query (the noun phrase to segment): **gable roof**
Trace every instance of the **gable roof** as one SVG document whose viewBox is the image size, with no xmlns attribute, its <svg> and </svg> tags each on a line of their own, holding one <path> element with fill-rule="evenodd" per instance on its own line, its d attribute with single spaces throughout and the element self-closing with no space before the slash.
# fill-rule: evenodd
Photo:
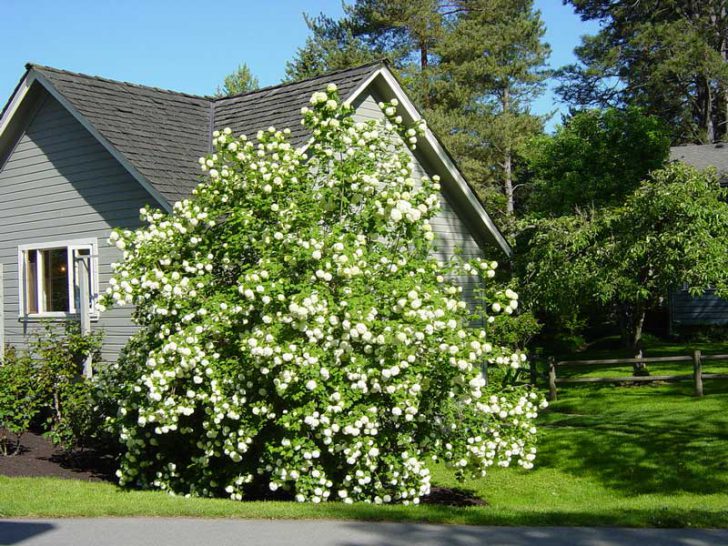
<svg viewBox="0 0 728 546">
<path fill-rule="evenodd" d="M 291 127 L 296 145 L 301 143 L 308 137 L 298 121 L 301 107 L 307 103 L 312 93 L 331 82 L 338 84 L 344 97 L 365 77 L 378 67 L 378 63 L 287 85 L 280 85 L 229 98 L 203 97 L 122 82 L 31 64 L 26 67 L 45 79 L 118 150 L 127 158 L 171 204 L 188 195 L 201 178 L 196 158 L 210 152 L 211 132 L 217 128 L 230 127 L 236 133 L 251 135 L 270 126 Z"/>
<path fill-rule="evenodd" d="M 351 103 L 375 78 L 386 88 L 386 99 L 399 98 L 408 123 L 422 118 L 385 63 L 378 61 L 353 68 L 340 70 L 297 82 L 272 86 L 231 97 L 199 96 L 81 74 L 35 64 L 26 64 L 26 73 L 0 115 L 0 137 L 30 87 L 38 83 L 67 108 L 168 211 L 173 203 L 189 195 L 201 178 L 196 159 L 211 151 L 211 138 L 213 130 L 229 127 L 237 134 L 255 135 L 258 131 L 272 126 L 291 129 L 291 143 L 296 146 L 304 146 L 309 136 L 307 130 L 300 125 L 300 109 L 308 103 L 311 94 L 322 89 L 329 83 L 336 83 L 341 98 Z M 511 249 L 441 144 L 428 128 L 423 148 L 433 157 L 439 171 L 450 173 L 455 196 L 466 204 L 471 222 L 478 230 L 487 231 L 506 254 L 510 255 Z"/>
</svg>

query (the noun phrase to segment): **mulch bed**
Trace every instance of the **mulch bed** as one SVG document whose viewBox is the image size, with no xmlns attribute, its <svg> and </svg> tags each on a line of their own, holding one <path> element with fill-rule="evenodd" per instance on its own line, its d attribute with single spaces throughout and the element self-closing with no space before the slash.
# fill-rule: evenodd
<svg viewBox="0 0 728 546">
<path fill-rule="evenodd" d="M 100 455 L 92 450 L 79 451 L 69 454 L 58 448 L 47 439 L 37 433 L 27 433 L 22 437 L 20 454 L 12 456 L 0 457 L 0 475 L 14 477 L 24 476 L 35 477 L 51 477 L 73 479 L 88 481 L 106 481 L 117 482 L 114 475 L 115 463 L 112 457 Z M 487 504 L 484 500 L 465 490 L 433 486 L 430 494 L 420 499 L 423 504 L 452 506 L 457 507 L 478 506 Z M 273 494 L 266 487 L 259 492 L 253 492 L 250 500 L 291 500 L 293 496 L 280 490 Z"/>
<path fill-rule="evenodd" d="M 109 456 L 102 456 L 90 450 L 78 451 L 71 453 L 67 453 L 39 434 L 29 432 L 23 435 L 21 442 L 21 449 L 19 454 L 11 456 L 0 456 L 0 475 L 15 477 L 21 476 L 36 477 L 52 477 L 76 479 L 87 481 L 114 481 L 114 462 Z"/>
<path fill-rule="evenodd" d="M 481 498 L 476 496 L 471 492 L 465 490 L 454 488 L 448 488 L 432 486 L 430 494 L 421 498 L 422 504 L 437 505 L 444 505 L 456 507 L 482 506 L 488 503 Z"/>
</svg>

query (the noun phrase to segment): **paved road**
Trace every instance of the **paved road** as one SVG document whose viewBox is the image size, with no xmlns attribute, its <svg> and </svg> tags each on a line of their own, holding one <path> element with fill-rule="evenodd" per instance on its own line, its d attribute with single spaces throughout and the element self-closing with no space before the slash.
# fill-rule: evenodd
<svg viewBox="0 0 728 546">
<path fill-rule="evenodd" d="M 195 519 L 107 518 L 100 519 L 20 520 L 0 520 L 0 545 L 45 546 L 191 546 L 288 545 L 311 546 L 376 546 L 393 545 L 514 546 L 532 545 L 547 546 L 606 546 L 627 545 L 650 546 L 703 546 L 728 545 L 728 530 L 679 530 L 592 528 L 526 528 L 443 526 L 438 525 L 328 521 L 204 520 Z"/>
</svg>

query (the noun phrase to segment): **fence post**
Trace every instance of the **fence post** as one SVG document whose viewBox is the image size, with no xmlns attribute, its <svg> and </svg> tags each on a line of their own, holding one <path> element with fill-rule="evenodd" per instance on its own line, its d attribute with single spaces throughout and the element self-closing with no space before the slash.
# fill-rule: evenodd
<svg viewBox="0 0 728 546">
<path fill-rule="evenodd" d="M 549 370 L 548 374 L 549 384 L 549 400 L 553 401 L 557 400 L 556 375 L 556 363 L 555 359 L 552 355 L 548 360 Z"/>
<path fill-rule="evenodd" d="M 694 373 L 695 391 L 695 396 L 699 397 L 703 396 L 702 366 L 701 350 L 695 350 L 693 354 Z"/>
</svg>

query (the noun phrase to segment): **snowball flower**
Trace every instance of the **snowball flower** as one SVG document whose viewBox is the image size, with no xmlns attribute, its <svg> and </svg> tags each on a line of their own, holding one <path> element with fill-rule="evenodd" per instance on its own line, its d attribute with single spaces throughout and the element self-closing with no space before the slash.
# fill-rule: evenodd
<svg viewBox="0 0 728 546">
<path fill-rule="evenodd" d="M 420 177 L 409 148 L 425 130 L 424 125 L 402 126 L 396 101 L 381 104 L 384 115 L 369 121 L 356 119 L 332 83 L 314 94 L 301 120 L 309 137 L 304 154 L 288 129 L 266 128 L 250 139 L 226 129 L 213 132 L 213 150 L 198 162 L 209 177 L 169 211 L 143 208 L 139 228 L 111 232 L 108 242 L 122 251 L 99 306 L 135 305 L 136 332 L 122 359 L 109 365 L 110 384 L 129 386 L 113 392 L 119 407 L 111 422 L 121 446 L 119 483 L 181 494 L 241 500 L 249 488 L 284 489 L 298 501 L 317 503 L 330 501 L 416 504 L 431 488 L 430 461 L 441 461 L 467 476 L 480 476 L 494 465 L 533 467 L 535 420 L 543 404 L 541 395 L 520 385 L 485 384 L 480 366 L 523 368 L 525 354 L 503 345 L 500 330 L 491 328 L 496 314 L 506 332 L 519 303 L 517 294 L 493 279 L 497 263 L 450 253 L 441 263 L 432 241 L 442 202 L 439 178 Z M 471 309 L 466 303 L 463 285 L 480 287 L 485 309 Z M 474 328 L 474 313 L 487 316 L 486 324 Z"/>
</svg>

